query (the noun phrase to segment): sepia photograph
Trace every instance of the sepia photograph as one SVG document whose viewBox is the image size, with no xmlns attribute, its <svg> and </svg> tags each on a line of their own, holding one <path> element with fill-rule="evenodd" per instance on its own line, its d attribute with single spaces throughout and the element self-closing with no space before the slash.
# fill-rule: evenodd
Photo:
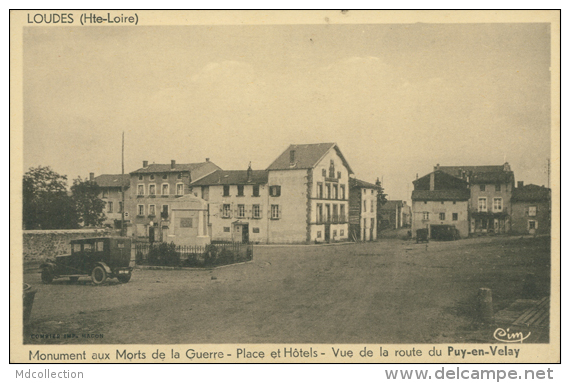
<svg viewBox="0 0 570 383">
<path fill-rule="evenodd" d="M 560 11 L 401 11 L 196 12 L 168 11 L 74 11 L 19 11 L 11 14 L 12 114 L 10 223 L 11 361 L 22 363 L 79 363 L 110 362 L 288 362 L 507 363 L 560 361 L 560 62 Z"/>
</svg>

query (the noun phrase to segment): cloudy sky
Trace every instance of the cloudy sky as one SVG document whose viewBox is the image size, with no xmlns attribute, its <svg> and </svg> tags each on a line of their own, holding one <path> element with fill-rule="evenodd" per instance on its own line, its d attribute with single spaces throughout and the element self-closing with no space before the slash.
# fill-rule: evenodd
<svg viewBox="0 0 570 383">
<path fill-rule="evenodd" d="M 337 142 L 358 178 L 370 181 L 383 177 L 388 198 L 409 200 L 415 174 L 425 175 L 436 165 L 484 165 L 510 163 L 517 179 L 542 185 L 547 183 L 546 162 L 550 154 L 550 34 L 549 24 L 485 24 L 278 25 L 254 26 L 28 27 L 24 29 L 24 168 L 47 164 L 71 180 L 79 175 L 121 172 L 121 133 L 125 131 L 125 172 L 140 168 L 143 160 L 168 164 L 172 158 L 181 163 L 202 161 L 207 157 L 224 169 L 246 169 L 250 160 L 255 169 L 264 169 L 291 143 Z"/>
</svg>

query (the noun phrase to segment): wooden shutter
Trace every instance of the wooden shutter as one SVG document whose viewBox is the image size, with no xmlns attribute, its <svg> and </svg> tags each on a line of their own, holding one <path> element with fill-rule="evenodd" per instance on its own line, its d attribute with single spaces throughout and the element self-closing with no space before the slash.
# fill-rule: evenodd
<svg viewBox="0 0 570 383">
<path fill-rule="evenodd" d="M 263 218 L 263 206 L 261 203 L 259 206 L 259 218 Z"/>
</svg>

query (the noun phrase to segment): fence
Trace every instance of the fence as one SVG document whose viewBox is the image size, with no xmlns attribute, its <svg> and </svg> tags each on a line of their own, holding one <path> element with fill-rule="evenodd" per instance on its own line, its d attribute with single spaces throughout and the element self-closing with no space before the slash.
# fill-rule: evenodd
<svg viewBox="0 0 570 383">
<path fill-rule="evenodd" d="M 168 244 L 164 242 L 159 244 L 137 243 L 135 246 L 136 263 L 140 265 L 184 266 L 199 267 L 203 267 L 229 264 L 248 261 L 253 259 L 253 244 L 234 243 L 212 244 L 205 246 L 178 246 L 173 243 Z"/>
</svg>

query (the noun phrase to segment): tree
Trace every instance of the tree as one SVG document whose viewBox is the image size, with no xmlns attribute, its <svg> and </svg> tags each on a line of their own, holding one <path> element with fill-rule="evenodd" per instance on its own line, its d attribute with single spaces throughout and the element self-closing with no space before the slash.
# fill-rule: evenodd
<svg viewBox="0 0 570 383">
<path fill-rule="evenodd" d="M 378 188 L 377 193 L 377 201 L 376 218 L 377 218 L 376 222 L 378 230 L 379 231 L 381 227 L 382 221 L 383 216 L 382 218 L 381 206 L 383 206 L 387 201 L 387 194 L 384 193 L 384 190 L 381 182 L 380 181 L 378 177 L 375 184 Z"/>
<path fill-rule="evenodd" d="M 101 189 L 96 182 L 87 179 L 83 180 L 79 177 L 75 179 L 71 188 L 72 194 L 72 198 L 79 216 L 79 222 L 83 223 L 84 226 L 101 226 L 106 217 L 104 211 L 106 205 L 105 201 L 101 200 L 99 196 Z"/>
<path fill-rule="evenodd" d="M 73 201 L 67 192 L 67 177 L 54 172 L 49 166 L 45 167 L 39 166 L 36 168 L 31 168 L 24 174 L 23 181 L 23 224 L 25 229 L 68 229 L 77 228 L 79 223 L 76 209 Z"/>
</svg>

